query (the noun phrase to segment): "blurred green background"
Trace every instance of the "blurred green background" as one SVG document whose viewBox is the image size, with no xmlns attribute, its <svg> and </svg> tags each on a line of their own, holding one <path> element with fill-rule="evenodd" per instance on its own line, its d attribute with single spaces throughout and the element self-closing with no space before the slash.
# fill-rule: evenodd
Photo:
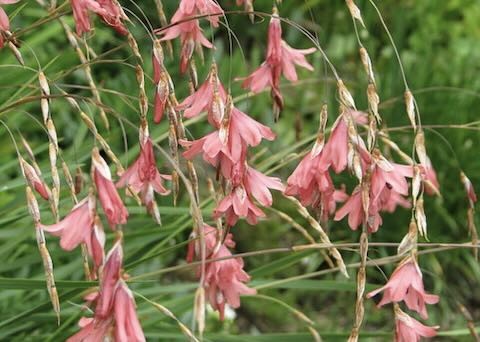
<svg viewBox="0 0 480 342">
<path fill-rule="evenodd" d="M 466 219 L 467 201 L 458 175 L 462 168 L 475 185 L 480 182 L 480 162 L 476 144 L 480 141 L 478 116 L 480 80 L 480 8 L 477 1 L 459 0 L 444 1 L 384 0 L 379 3 L 379 8 L 399 50 L 409 84 L 418 103 L 426 133 L 428 151 L 439 178 L 442 196 L 425 199 L 430 242 L 458 243 L 469 241 Z M 84 283 L 79 250 L 69 253 L 60 250 L 56 238 L 47 237 L 62 303 L 62 322 L 58 327 L 44 288 L 41 260 L 36 247 L 34 229 L 26 207 L 23 183 L 11 138 L 3 127 L 0 132 L 0 259 L 0 341 L 60 341 L 74 333 L 82 313 L 81 291 L 92 284 Z M 328 269 L 323 256 L 316 251 L 298 253 L 268 254 L 246 258 L 246 269 L 253 277 L 252 285 L 261 287 L 258 297 L 244 298 L 235 318 L 221 323 L 215 313 L 209 313 L 205 341 L 312 341 L 306 325 L 289 308 L 300 310 L 315 322 L 315 328 L 326 341 L 346 340 L 353 321 L 355 297 L 354 269 L 350 281 L 335 273 L 277 284 L 275 281 Z M 25 1 L 4 7 L 11 16 L 12 32 L 20 31 L 21 52 L 28 68 L 22 68 L 7 49 L 0 50 L 0 118 L 9 126 L 18 142 L 21 133 L 33 147 L 45 177 L 49 183 L 47 134 L 36 120 L 41 120 L 39 101 L 28 102 L 5 110 L 10 104 L 40 92 L 36 81 L 37 59 L 51 83 L 52 94 L 60 94 L 60 89 L 81 96 L 91 96 L 77 56 L 69 45 L 62 28 L 56 20 L 31 27 L 49 14 L 34 1 Z M 273 142 L 265 142 L 251 153 L 250 162 L 258 168 L 286 180 L 298 161 L 298 154 L 311 146 L 311 137 L 317 130 L 319 109 L 324 102 L 329 104 L 330 124 L 334 121 L 338 109 L 333 78 L 319 52 L 308 58 L 316 68 L 314 73 L 300 71 L 300 81 L 296 85 L 284 84 L 285 108 L 278 123 L 273 123 L 269 92 L 240 100 L 237 105 L 259 121 L 272 127 L 279 137 Z M 137 153 L 137 131 L 117 118 L 121 117 L 138 124 L 134 59 L 123 38 L 95 19 L 95 32 L 88 37 L 88 44 L 100 57 L 92 59 L 92 70 L 104 103 L 114 111 L 110 114 L 111 131 L 105 131 L 99 118 L 96 125 L 126 166 Z M 456 249 L 422 256 L 420 260 L 427 291 L 441 295 L 440 304 L 429 307 L 429 325 L 441 324 L 441 334 L 435 340 L 450 341 L 473 340 L 457 304 L 463 305 L 471 312 L 474 322 L 480 321 L 480 267 L 469 249 Z M 183 190 L 180 201 L 174 208 L 171 197 L 158 198 L 164 226 L 158 227 L 133 200 L 127 199 L 131 219 L 125 229 L 126 270 L 132 277 L 185 263 L 185 243 L 191 230 L 188 198 Z M 280 15 L 301 25 L 316 37 L 354 96 L 359 108 L 366 108 L 366 77 L 361 64 L 351 17 L 343 1 L 308 0 L 294 1 L 284 0 L 279 7 Z M 403 101 L 404 84 L 393 49 L 375 11 L 368 1 L 357 0 L 367 28 L 360 30 L 360 36 L 372 59 L 382 101 L 381 114 L 394 140 L 409 154 L 413 132 L 408 127 Z M 216 48 L 213 55 L 219 65 L 221 78 L 237 98 L 245 93 L 234 78 L 246 76 L 264 60 L 268 18 L 257 18 L 253 25 L 245 14 L 227 14 L 228 24 L 235 38 L 230 52 L 228 31 L 223 26 L 213 32 Z M 190 326 L 195 279 L 191 267 L 147 277 L 130 285 L 134 290 L 172 310 L 176 316 Z M 89 156 L 94 140 L 77 114 L 63 98 L 52 100 L 51 106 L 64 158 L 73 171 L 80 166 L 87 178 L 89 168 Z M 268 218 L 254 227 L 240 220 L 233 230 L 239 253 L 307 243 L 301 235 L 272 211 L 266 210 Z M 131 28 L 144 58 L 146 75 L 153 75 L 150 63 L 151 41 L 142 24 L 160 27 L 153 0 L 135 4 L 121 0 L 132 20 Z M 149 341 L 185 340 L 176 324 L 140 298 L 136 298 L 140 319 Z M 376 310 L 374 300 L 367 300 L 362 341 L 389 341 L 393 330 L 393 314 L 389 307 Z M 385 214 L 383 226 L 370 240 L 376 242 L 399 242 L 407 231 L 411 212 L 400 209 L 394 214 Z M 357 242 L 359 235 L 342 222 L 328 225 L 331 240 L 337 242 Z M 188 76 L 179 75 L 177 57 L 166 60 L 180 100 L 188 94 Z M 210 167 L 198 159 L 197 168 L 201 180 L 201 198 L 205 200 L 204 215 L 209 222 L 212 208 L 205 184 L 206 177 L 215 175 Z M 284 39 L 295 48 L 311 48 L 312 42 L 294 27 L 283 23 Z M 395 264 L 368 268 L 369 287 L 383 283 L 395 268 Z M 311 228 L 277 192 L 273 207 L 285 212 L 306 228 Z M 151 134 L 163 147 L 168 148 L 166 121 L 151 127 Z M 203 121 L 188 126 L 188 136 L 197 138 L 212 129 Z M 204 50 L 206 63 L 197 60 L 199 79 L 204 80 L 213 54 Z M 370 248 L 369 258 L 377 258 L 395 254 L 395 248 Z M 271 13 L 272 1 L 257 0 L 254 7 L 260 12 Z M 73 204 L 65 190 L 61 202 L 61 214 L 67 213 Z M 358 262 L 357 251 L 346 250 L 342 252 L 346 263 Z M 172 17 L 178 1 L 164 1 L 167 17 Z M 345 182 L 350 191 L 353 187 L 352 179 L 345 175 L 334 179 L 337 185 Z M 89 102 L 82 102 L 83 111 L 93 116 L 99 112 Z M 238 9 L 233 0 L 219 2 L 226 11 Z M 45 222 L 53 222 L 44 203 L 41 214 Z M 147 91 L 152 102 L 153 89 L 151 79 L 147 79 Z M 162 172 L 172 168 L 159 157 Z M 71 12 L 63 17 L 73 29 Z M 207 37 L 213 36 L 207 24 L 203 23 Z M 179 43 L 174 42 L 175 57 L 179 55 Z M 112 233 L 108 231 L 107 249 L 111 245 Z"/>
</svg>

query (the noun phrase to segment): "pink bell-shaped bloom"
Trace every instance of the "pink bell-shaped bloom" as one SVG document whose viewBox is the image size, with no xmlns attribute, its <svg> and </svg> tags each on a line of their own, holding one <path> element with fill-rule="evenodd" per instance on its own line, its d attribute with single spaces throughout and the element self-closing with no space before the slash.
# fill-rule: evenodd
<svg viewBox="0 0 480 342">
<path fill-rule="evenodd" d="M 282 40 L 282 31 L 279 17 L 277 13 L 274 13 L 271 18 L 268 33 L 268 42 L 266 59 L 259 68 L 244 80 L 242 86 L 251 90 L 252 92 L 257 93 L 269 86 L 271 88 L 273 97 L 277 106 L 281 109 L 283 106 L 283 99 L 280 89 L 280 77 L 282 74 L 290 81 L 295 83 L 298 79 L 295 68 L 295 64 L 308 70 L 313 71 L 313 66 L 307 62 L 305 56 L 316 51 L 316 48 L 300 50 L 291 48 L 286 42 Z"/>
<path fill-rule="evenodd" d="M 214 0 L 181 0 L 179 7 L 179 11 L 180 11 L 186 15 L 191 16 L 200 15 L 207 16 L 206 19 L 208 19 L 214 27 L 218 27 L 219 17 L 224 14 L 223 10 L 218 3 Z"/>
<path fill-rule="evenodd" d="M 352 230 L 356 230 L 364 221 L 365 212 L 363 206 L 361 192 L 358 186 L 352 194 L 345 203 L 336 213 L 334 219 L 335 221 L 339 221 L 348 215 L 348 224 Z M 368 221 L 366 222 L 367 226 L 369 232 L 372 233 L 376 232 L 382 223 L 382 219 L 379 213 L 380 209 L 372 204 L 368 211 Z"/>
<path fill-rule="evenodd" d="M 93 261 L 94 265 L 94 272 L 96 273 L 100 266 L 103 264 L 105 256 L 104 248 L 105 242 L 105 235 L 102 224 L 100 218 L 96 215 L 94 222 L 93 229 L 91 230 L 91 234 L 86 237 L 85 242 L 87 250 Z"/>
<path fill-rule="evenodd" d="M 254 198 L 261 204 L 268 207 L 272 205 L 272 195 L 269 189 L 274 189 L 280 191 L 284 191 L 284 187 L 280 179 L 275 177 L 271 177 L 267 176 L 256 170 L 252 168 L 247 166 L 246 173 L 244 181 L 246 192 Z"/>
<path fill-rule="evenodd" d="M 123 22 L 128 19 L 121 6 L 117 0 L 97 0 L 103 10 L 98 14 L 104 22 L 108 25 L 112 27 L 119 33 L 123 35 L 127 35 L 128 31 Z"/>
<path fill-rule="evenodd" d="M 212 308 L 219 311 L 221 320 L 224 320 L 224 315 L 225 303 L 234 308 L 240 307 L 240 295 L 255 295 L 257 290 L 249 288 L 244 284 L 250 281 L 250 277 L 243 269 L 244 266 L 242 258 L 231 258 L 229 259 L 210 262 L 206 264 L 205 283 L 207 297 Z M 217 229 L 204 224 L 204 234 L 206 250 L 209 259 L 229 258 L 233 255 L 228 248 L 234 248 L 235 244 L 232 238 L 232 234 L 229 234 L 223 239 L 217 236 Z M 187 259 L 189 262 L 193 261 L 195 256 L 200 259 L 200 248 L 198 239 L 189 244 Z"/>
<path fill-rule="evenodd" d="M 244 187 L 242 186 L 237 186 L 225 197 L 220 202 L 215 209 L 214 213 L 214 217 L 217 218 L 224 214 L 226 218 L 226 223 L 230 226 L 234 226 L 240 217 L 245 218 L 249 224 L 254 225 L 258 222 L 258 218 L 265 217 L 265 213 L 261 209 L 256 206 L 248 195 Z"/>
<path fill-rule="evenodd" d="M 70 251 L 77 247 L 80 243 L 91 241 L 91 237 L 94 226 L 95 208 L 95 198 L 90 195 L 75 206 L 72 210 L 64 219 L 57 223 L 52 225 L 40 225 L 41 228 L 52 235 L 60 237 L 60 246 L 65 250 Z"/>
<path fill-rule="evenodd" d="M 66 342 L 101 342 L 108 340 L 135 342 L 144 342 L 145 338 L 136 313 L 135 305 L 135 301 L 131 292 L 121 277 L 121 270 L 123 259 L 123 252 L 120 240 L 117 241 L 108 254 L 102 269 L 100 280 L 100 287 L 99 292 L 92 293 L 84 299 L 91 304 L 96 303 L 94 318 L 82 318 L 79 323 L 81 330 L 77 333 L 69 338 Z"/>
<path fill-rule="evenodd" d="M 119 224 L 124 224 L 127 222 L 128 214 L 127 210 L 122 201 L 112 180 L 110 170 L 106 162 L 100 155 L 96 147 L 92 152 L 92 157 L 93 175 L 99 198 L 101 204 L 110 226 L 113 230 Z"/>
<path fill-rule="evenodd" d="M 10 24 L 8 16 L 5 11 L 1 6 L 4 5 L 13 4 L 18 2 L 20 0 L 0 0 L 0 48 L 2 48 L 4 44 L 4 38 L 2 33 L 10 30 Z"/>
<path fill-rule="evenodd" d="M 335 173 L 339 173 L 343 171 L 347 167 L 348 161 L 348 128 L 345 119 L 344 115 L 340 115 L 334 124 L 329 138 L 323 150 L 322 157 L 319 163 L 322 167 L 327 168 L 331 166 Z"/>
<path fill-rule="evenodd" d="M 113 308 L 115 321 L 114 335 L 116 341 L 141 342 L 145 342 L 145 337 L 141 326 L 137 316 L 135 301 L 133 295 L 123 280 L 121 280 L 118 288 L 115 293 L 114 304 Z"/>
<path fill-rule="evenodd" d="M 192 94 L 183 100 L 176 108 L 178 110 L 184 110 L 184 117 L 189 118 L 195 117 L 205 110 L 208 115 L 207 117 L 209 122 L 213 127 L 218 128 L 220 127 L 223 117 L 220 117 L 225 113 L 219 113 L 222 111 L 217 107 L 221 106 L 225 107 L 225 103 L 227 99 L 227 94 L 224 87 L 218 77 L 216 64 L 213 62 L 209 75 L 203 84 Z"/>
<path fill-rule="evenodd" d="M 408 257 L 396 268 L 386 285 L 369 293 L 367 297 L 371 298 L 384 290 L 383 298 L 378 305 L 379 307 L 392 302 L 399 302 L 403 300 L 409 309 L 416 311 L 420 314 L 422 318 L 427 319 L 428 315 L 425 304 L 435 304 L 439 301 L 439 297 L 436 295 L 432 295 L 425 292 L 422 278 L 422 274 L 416 260 L 412 257 Z"/>
<path fill-rule="evenodd" d="M 136 161 L 123 173 L 116 185 L 117 188 L 121 188 L 129 186 L 131 190 L 137 194 L 140 193 L 140 197 L 143 203 L 147 208 L 150 213 L 153 209 L 154 201 L 154 192 L 165 196 L 171 192 L 163 186 L 163 179 L 171 180 L 171 176 L 160 174 L 157 167 L 151 139 L 147 136 L 144 143 L 141 146 L 140 154 Z"/>
<path fill-rule="evenodd" d="M 431 163 L 430 158 L 429 160 L 427 156 L 426 165 L 420 165 L 421 173 L 423 181 L 425 185 L 425 190 L 428 195 L 433 195 L 438 194 L 440 193 L 439 188 L 440 190 L 440 186 L 438 181 L 436 172 Z"/>
<path fill-rule="evenodd" d="M 22 168 L 21 168 L 25 178 L 31 187 L 35 189 L 35 190 L 40 196 L 46 200 L 50 199 L 49 198 L 49 191 L 45 183 L 41 180 L 41 176 L 32 165 L 31 165 L 22 158 L 21 159 L 21 164 Z"/>
<path fill-rule="evenodd" d="M 181 55 L 180 70 L 183 74 L 187 70 L 188 64 L 192 56 L 196 46 L 201 45 L 207 48 L 214 48 L 213 44 L 204 36 L 199 24 L 199 19 L 190 19 L 192 15 L 184 12 L 179 9 L 174 15 L 171 20 L 171 26 L 163 30 L 162 29 L 154 31 L 162 36 L 160 40 L 163 41 L 172 40 L 180 37 L 182 48 Z"/>
<path fill-rule="evenodd" d="M 90 21 L 89 12 L 93 12 L 100 16 L 105 23 L 113 27 L 118 32 L 125 35 L 128 32 L 122 21 L 128 19 L 117 1 L 109 0 L 70 0 L 76 25 L 76 33 L 80 36 L 91 31 L 92 27 Z"/>
<path fill-rule="evenodd" d="M 121 276 L 121 270 L 123 262 L 123 250 L 120 239 L 115 244 L 109 252 L 102 268 L 102 276 L 100 280 L 100 286 L 98 300 L 95 312 L 95 317 L 100 318 L 105 318 L 110 315 L 114 300 L 115 295 Z"/>
<path fill-rule="evenodd" d="M 431 327 L 423 325 L 423 324 L 408 315 L 402 311 L 398 308 L 396 308 L 395 313 L 395 321 L 396 325 L 395 334 L 395 342 L 419 342 L 422 337 L 430 338 L 431 337 L 435 337 L 437 333 L 438 326 Z"/>
</svg>

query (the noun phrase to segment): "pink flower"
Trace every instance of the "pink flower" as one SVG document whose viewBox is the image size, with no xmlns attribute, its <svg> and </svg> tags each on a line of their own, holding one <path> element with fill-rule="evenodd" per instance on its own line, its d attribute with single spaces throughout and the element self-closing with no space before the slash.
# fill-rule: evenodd
<svg viewBox="0 0 480 342">
<path fill-rule="evenodd" d="M 221 320 L 224 320 L 224 313 L 225 303 L 234 308 L 240 307 L 240 295 L 255 295 L 257 290 L 249 288 L 244 284 L 250 281 L 250 277 L 243 269 L 244 266 L 242 258 L 231 258 L 223 260 L 206 263 L 205 285 L 207 297 L 212 308 L 219 311 Z M 232 255 L 228 248 L 233 248 L 235 244 L 232 238 L 232 234 L 227 234 L 224 240 L 217 236 L 216 229 L 204 224 L 204 231 L 205 243 L 207 251 L 208 259 L 230 258 Z M 193 261 L 195 255 L 199 257 L 200 246 L 198 241 L 194 241 L 189 244 L 189 252 L 187 258 L 189 262 Z"/>
<path fill-rule="evenodd" d="M 407 307 L 411 310 L 417 311 L 425 320 L 428 316 L 425 304 L 435 304 L 439 301 L 439 297 L 436 295 L 427 294 L 424 289 L 421 271 L 415 259 L 411 257 L 407 257 L 395 270 L 386 285 L 372 292 L 368 293 L 367 297 L 370 298 L 376 295 L 382 291 L 385 291 L 382 299 L 377 306 L 382 306 L 391 302 L 396 302 L 405 301 Z"/>
<path fill-rule="evenodd" d="M 105 264 L 103 265 L 98 300 L 95 312 L 95 317 L 100 318 L 105 318 L 109 316 L 113 306 L 114 298 L 121 276 L 121 269 L 123 262 L 123 250 L 120 239 L 115 244 L 109 252 L 106 258 Z"/>
<path fill-rule="evenodd" d="M 135 342 L 144 342 L 145 338 L 136 313 L 135 305 L 135 301 L 131 292 L 121 277 L 121 270 L 123 259 L 123 252 L 120 239 L 115 244 L 109 252 L 102 270 L 100 281 L 100 289 L 98 293 L 93 293 L 86 298 L 88 302 L 92 303 L 96 302 L 95 313 L 93 318 L 82 318 L 79 323 L 81 330 L 66 341 L 70 342 L 83 342 L 88 341 L 101 342 L 105 340 L 109 340 Z"/>
<path fill-rule="evenodd" d="M 92 152 L 92 158 L 93 174 L 100 202 L 111 228 L 114 230 L 117 224 L 124 224 L 127 223 L 128 213 L 112 181 L 110 170 L 104 159 L 100 155 L 96 147 Z"/>
<path fill-rule="evenodd" d="M 475 190 L 471 181 L 470 180 L 463 171 L 460 173 L 460 177 L 462 182 L 469 201 L 470 207 L 474 208 L 476 201 L 477 203 L 477 196 L 475 192 Z"/>
<path fill-rule="evenodd" d="M 214 216 L 218 217 L 222 214 L 226 214 L 226 220 L 228 225 L 233 226 L 237 221 L 239 217 L 246 218 L 250 224 L 256 224 L 258 217 L 263 217 L 266 215 L 253 203 L 252 198 L 256 199 L 259 203 L 265 206 L 271 206 L 272 202 L 272 196 L 269 189 L 275 189 L 281 191 L 285 190 L 280 179 L 266 176 L 250 167 L 246 166 L 245 171 L 238 167 L 238 174 L 233 175 L 233 187 L 229 195 L 221 200 L 214 212 Z"/>
<path fill-rule="evenodd" d="M 265 61 L 260 67 L 244 80 L 242 87 L 249 88 L 252 92 L 257 93 L 270 86 L 272 90 L 272 95 L 277 106 L 281 109 L 283 106 L 283 99 L 280 89 L 280 77 L 282 74 L 290 81 L 295 83 L 298 79 L 295 68 L 295 64 L 308 70 L 313 71 L 312 65 L 307 62 L 305 55 L 315 52 L 315 48 L 300 50 L 291 48 L 286 42 L 282 40 L 282 31 L 279 17 L 277 13 L 273 13 L 269 26 L 268 37 L 267 55 Z"/>
<path fill-rule="evenodd" d="M 121 280 L 118 289 L 116 290 L 113 311 L 114 309 L 115 327 L 114 333 L 116 341 L 141 342 L 145 341 L 145 337 L 136 312 L 136 304 L 133 295 L 123 280 Z"/>
<path fill-rule="evenodd" d="M 128 20 L 128 18 L 120 5 L 117 0 L 97 0 L 103 11 L 97 13 L 106 24 L 112 27 L 119 33 L 123 35 L 127 35 L 128 31 L 123 22 L 124 20 Z"/>
<path fill-rule="evenodd" d="M 2 7 L 0 6 L 0 48 L 2 48 L 4 44 L 4 40 L 2 32 L 9 31 L 10 29 L 10 24 L 9 19 L 6 13 Z M 0 0 L 0 5 L 12 4 L 16 3 L 20 0 Z"/>
<path fill-rule="evenodd" d="M 175 108 L 179 110 L 184 110 L 184 117 L 189 118 L 195 117 L 205 110 L 208 115 L 208 120 L 211 125 L 216 128 L 219 128 L 223 118 L 223 113 L 219 113 L 219 106 L 225 107 L 225 103 L 227 98 L 227 94 L 224 87 L 221 83 L 218 77 L 216 64 L 213 63 L 209 74 L 206 80 L 198 89 L 198 90 L 189 96 Z"/>
<path fill-rule="evenodd" d="M 137 194 L 139 193 L 143 204 L 146 206 L 149 212 L 153 211 L 154 193 L 155 192 L 162 195 L 167 195 L 171 192 L 164 187 L 162 179 L 171 179 L 172 176 L 160 174 L 156 166 L 156 162 L 151 139 L 147 137 L 145 142 L 141 146 L 140 154 L 136 161 L 123 173 L 116 185 L 117 188 L 129 186 L 131 190 Z"/>
<path fill-rule="evenodd" d="M 79 36 L 91 31 L 91 26 L 89 12 L 93 12 L 100 16 L 104 22 L 113 27 L 118 32 L 122 34 L 127 34 L 127 30 L 122 21 L 128 19 L 117 1 L 109 0 L 70 0 L 76 25 L 76 31 Z"/>
<path fill-rule="evenodd" d="M 438 326 L 430 327 L 422 324 L 399 309 L 397 308 L 395 311 L 395 320 L 396 324 L 395 335 L 395 342 L 419 342 L 421 339 L 421 337 L 428 337 L 426 338 L 435 337 L 437 333 Z"/>
<path fill-rule="evenodd" d="M 179 9 L 174 15 L 171 21 L 172 25 L 164 30 L 156 30 L 155 32 L 162 35 L 161 41 L 171 40 L 180 37 L 182 46 L 180 69 L 183 74 L 187 69 L 188 63 L 192 56 L 196 45 L 202 45 L 207 48 L 213 48 L 213 46 L 208 39 L 204 36 L 200 27 L 198 19 L 188 19 L 192 16 L 185 13 Z"/>
<path fill-rule="evenodd" d="M 77 247 L 80 244 L 84 242 L 91 242 L 92 238 L 91 236 L 94 227 L 95 207 L 95 198 L 90 195 L 89 196 L 77 204 L 72 210 L 64 219 L 57 223 L 52 225 L 40 225 L 44 230 L 53 235 L 60 237 L 60 246 L 65 250 L 70 251 Z"/>
<path fill-rule="evenodd" d="M 424 165 L 420 165 L 421 173 L 425 186 L 425 191 L 430 195 L 439 194 L 440 192 L 439 193 L 440 186 L 438 181 L 436 172 L 431 163 L 430 158 L 429 160 L 427 156 L 426 164 Z"/>
<path fill-rule="evenodd" d="M 345 117 L 344 115 L 340 115 L 334 124 L 329 138 L 325 146 L 322 154 L 322 158 L 319 162 L 323 168 L 327 168 L 331 166 L 335 173 L 339 173 L 343 171 L 347 167 L 348 161 L 348 129 Z"/>
<path fill-rule="evenodd" d="M 224 13 L 221 7 L 213 0 L 181 0 L 179 7 L 179 11 L 180 11 L 186 15 L 192 16 L 197 15 L 206 15 L 208 19 L 214 27 L 218 27 L 219 17 L 221 15 Z"/>
</svg>

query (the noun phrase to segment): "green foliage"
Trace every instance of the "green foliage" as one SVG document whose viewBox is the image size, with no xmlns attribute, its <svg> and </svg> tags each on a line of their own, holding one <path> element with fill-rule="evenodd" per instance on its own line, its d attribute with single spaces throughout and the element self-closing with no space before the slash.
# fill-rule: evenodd
<svg viewBox="0 0 480 342">
<path fill-rule="evenodd" d="M 427 198 L 426 205 L 430 242 L 468 242 L 465 193 L 459 179 L 461 168 L 475 184 L 480 184 L 480 164 L 475 145 L 480 139 L 478 115 L 480 80 L 477 75 L 480 65 L 479 26 L 480 10 L 476 1 L 405 1 L 383 0 L 378 4 L 400 53 L 408 82 L 417 100 L 426 132 L 428 152 L 438 173 L 442 196 Z M 18 31 L 26 68 L 21 67 L 7 49 L 0 50 L 0 118 L 10 127 L 18 145 L 22 134 L 32 146 L 45 179 L 50 183 L 47 136 L 41 124 L 40 100 L 30 98 L 40 95 L 36 72 L 40 64 L 51 83 L 52 94 L 61 95 L 60 89 L 77 96 L 84 111 L 95 119 L 104 136 L 124 165 L 132 161 L 138 151 L 136 126 L 138 122 L 137 87 L 133 57 L 123 38 L 95 19 L 95 33 L 88 37 L 88 44 L 100 57 L 90 56 L 92 71 L 100 90 L 103 102 L 109 107 L 110 131 L 104 130 L 96 107 L 84 99 L 92 96 L 77 56 L 70 47 L 61 25 L 55 20 L 35 25 L 49 15 L 34 0 L 7 7 L 14 31 Z M 15 146 L 6 130 L 0 125 L 0 257 L 0 341 L 62 341 L 77 330 L 77 321 L 82 315 L 82 294 L 95 283 L 83 281 L 80 250 L 67 253 L 59 248 L 57 238 L 47 237 L 61 300 L 61 322 L 58 326 L 45 289 L 43 269 L 24 195 L 24 185 L 16 157 Z M 351 279 L 347 280 L 335 272 L 329 272 L 325 257 L 316 250 L 300 252 L 266 253 L 245 258 L 246 268 L 261 296 L 242 299 L 242 307 L 236 311 L 236 319 L 220 323 L 215 313 L 208 313 L 206 341 L 311 341 L 307 324 L 296 316 L 292 308 L 308 316 L 325 341 L 345 341 L 353 322 L 355 299 L 355 269 L 350 269 Z M 273 122 L 269 93 L 247 98 L 235 78 L 247 76 L 264 58 L 268 17 L 250 24 L 246 15 L 227 14 L 228 24 L 235 36 L 230 52 L 228 31 L 222 27 L 214 32 L 216 49 L 213 54 L 219 65 L 222 80 L 230 86 L 239 106 L 261 122 L 273 127 L 278 136 L 277 141 L 261 144 L 249 158 L 262 171 L 286 179 L 297 165 L 301 152 L 310 147 L 318 126 L 318 113 L 323 102 L 329 104 L 330 124 L 338 114 L 335 84 L 319 53 L 313 57 L 314 73 L 302 71 L 297 85 L 283 84 L 286 106 L 278 123 Z M 197 285 L 194 269 L 185 263 L 186 244 L 192 225 L 188 198 L 183 188 L 179 203 L 175 208 L 170 197 L 158 198 L 163 225 L 158 227 L 131 198 L 125 198 L 131 217 L 125 231 L 125 267 L 132 279 L 130 285 L 134 291 L 168 308 L 189 327 L 192 317 L 193 294 Z M 427 290 L 441 296 L 440 304 L 430 309 L 430 323 L 440 324 L 442 340 L 470 340 L 467 324 L 458 307 L 459 303 L 467 307 L 477 322 L 480 318 L 480 296 L 477 290 L 480 279 L 480 267 L 469 249 L 453 249 L 421 256 Z M 365 91 L 367 82 L 358 54 L 358 47 L 350 15 L 343 1 L 308 0 L 286 1 L 280 7 L 280 15 L 297 23 L 315 35 L 362 108 L 367 108 Z M 368 29 L 360 29 L 360 36 L 368 49 L 377 75 L 382 115 L 393 139 L 406 151 L 410 152 L 413 136 L 403 104 L 404 85 L 394 51 L 369 1 L 357 1 Z M 61 96 L 51 101 L 51 109 L 59 135 L 63 158 L 73 173 L 79 166 L 88 177 L 90 151 L 95 141 L 76 112 Z M 234 229 L 237 253 L 265 250 L 309 243 L 292 226 L 268 210 L 269 218 L 252 227 L 241 220 Z M 149 341 L 185 340 L 175 321 L 161 314 L 148 302 L 137 298 L 140 320 Z M 389 309 L 377 310 L 372 300 L 367 300 L 362 341 L 385 341 L 391 339 L 393 316 Z M 408 230 L 409 210 L 400 210 L 392 215 L 386 214 L 381 230 L 370 238 L 374 242 L 399 242 Z M 153 75 L 150 61 L 151 41 L 143 26 L 132 17 L 131 28 L 143 55 L 146 75 Z M 333 242 L 358 241 L 359 234 L 351 231 L 345 222 L 332 222 L 327 229 Z M 167 59 L 167 67 L 173 78 L 179 99 L 188 94 L 188 78 L 178 73 L 177 58 Z M 313 43 L 291 25 L 282 23 L 286 39 L 294 47 L 310 47 Z M 277 193 L 273 207 L 288 214 L 306 229 L 310 229 L 307 222 Z M 166 120 L 159 125 L 151 125 L 151 135 L 163 148 L 168 148 Z M 153 1 L 142 1 L 140 5 L 153 27 L 160 27 Z M 201 183 L 202 213 L 208 222 L 213 208 L 206 186 Z M 378 266 L 368 269 L 368 289 L 386 281 Z M 187 121 L 189 137 L 199 137 L 209 129 L 203 122 Z M 375 259 L 395 254 L 395 248 L 371 247 L 368 257 Z M 212 55 L 206 51 L 204 66 L 197 60 L 200 80 L 206 76 Z M 61 215 L 67 213 L 73 205 L 63 184 Z M 214 171 L 198 159 L 199 178 L 214 177 Z M 358 262 L 358 250 L 342 249 L 346 264 Z M 256 1 L 256 11 L 270 13 L 271 1 Z M 42 203 L 41 210 L 44 223 L 53 222 L 47 203 Z M 165 11 L 171 17 L 177 1 L 165 1 Z M 354 185 L 351 180 L 343 176 L 335 179 L 337 185 L 344 181 L 350 191 Z M 126 0 L 124 5 L 145 21 L 138 9 Z M 73 28 L 72 16 L 64 5 L 66 23 Z M 147 79 L 147 93 L 152 101 L 153 87 L 151 79 Z M 394 270 L 393 263 L 381 267 L 388 276 Z M 234 0 L 221 1 L 225 8 L 234 9 Z M 162 171 L 172 170 L 169 164 L 159 158 Z M 113 237 L 109 231 L 106 246 L 111 246 Z M 174 43 L 175 55 L 179 53 L 179 45 Z M 307 278 L 319 270 L 325 273 Z"/>
</svg>

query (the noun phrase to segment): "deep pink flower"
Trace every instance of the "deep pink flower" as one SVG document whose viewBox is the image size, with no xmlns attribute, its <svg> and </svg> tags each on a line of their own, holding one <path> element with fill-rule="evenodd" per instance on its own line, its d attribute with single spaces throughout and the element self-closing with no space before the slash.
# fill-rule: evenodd
<svg viewBox="0 0 480 342">
<path fill-rule="evenodd" d="M 92 162 L 94 179 L 99 199 L 110 226 L 114 230 L 117 224 L 124 224 L 127 222 L 128 214 L 127 210 L 122 201 L 112 180 L 110 170 L 106 162 L 100 155 L 97 149 L 92 150 Z"/>
<path fill-rule="evenodd" d="M 157 168 L 152 142 L 150 138 L 146 137 L 145 141 L 141 146 L 140 154 L 137 159 L 121 176 L 119 180 L 116 184 L 117 189 L 128 186 L 137 194 L 140 193 L 140 197 L 143 203 L 147 208 L 150 213 L 152 213 L 154 202 L 154 191 L 161 195 L 167 195 L 171 192 L 164 187 L 162 179 L 170 180 L 172 176 L 160 174 Z"/>
<path fill-rule="evenodd" d="M 232 258 L 228 259 L 206 263 L 205 284 L 207 297 L 212 308 L 219 311 L 221 320 L 223 320 L 225 304 L 229 305 L 233 308 L 238 308 L 240 305 L 240 295 L 255 295 L 257 290 L 249 288 L 244 284 L 250 281 L 250 277 L 243 269 L 244 266 L 242 258 Z M 227 258 L 233 256 L 228 248 L 233 248 L 235 244 L 232 238 L 232 234 L 228 234 L 223 241 L 217 235 L 216 229 L 204 224 L 204 233 L 207 258 L 212 259 Z M 200 256 L 200 251 L 199 240 L 189 243 L 189 252 L 187 258 L 189 262 L 193 261 L 195 254 L 198 259 Z"/>
<path fill-rule="evenodd" d="M 4 40 L 2 32 L 9 31 L 10 29 L 10 24 L 9 19 L 6 13 L 2 7 L 1 6 L 2 5 L 13 4 L 18 2 L 20 0 L 0 0 L 0 44 L 0 48 L 2 48 L 4 44 Z"/>
<path fill-rule="evenodd" d="M 298 79 L 295 67 L 297 65 L 311 71 L 313 70 L 313 66 L 307 62 L 305 56 L 316 51 L 315 48 L 300 50 L 291 48 L 286 42 L 282 40 L 282 31 L 279 17 L 277 13 L 274 13 L 270 21 L 268 33 L 268 42 L 266 59 L 259 68 L 244 80 L 242 87 L 250 89 L 253 93 L 258 93 L 267 87 L 271 87 L 272 92 L 275 102 L 279 108 L 283 108 L 283 99 L 280 89 L 280 76 L 283 74 L 290 82 L 296 82 Z"/>
<path fill-rule="evenodd" d="M 417 311 L 425 320 L 428 316 L 425 304 L 435 304 L 439 301 L 439 297 L 436 295 L 432 295 L 425 292 L 422 278 L 422 274 L 416 260 L 412 257 L 408 257 L 395 270 L 386 285 L 372 292 L 368 293 L 367 297 L 371 298 L 384 290 L 384 296 L 377 306 L 382 306 L 391 302 L 399 302 L 403 300 L 409 309 Z"/>
<path fill-rule="evenodd" d="M 397 308 L 395 311 L 395 320 L 396 324 L 395 335 L 395 342 L 419 342 L 421 339 L 421 337 L 428 337 L 426 338 L 435 337 L 437 333 L 438 326 L 430 327 L 424 325 Z"/>
<path fill-rule="evenodd" d="M 60 246 L 65 250 L 70 251 L 77 247 L 80 244 L 84 242 L 91 242 L 92 238 L 91 237 L 94 226 L 95 208 L 95 198 L 90 195 L 89 196 L 77 204 L 72 210 L 64 219 L 57 223 L 52 225 L 40 225 L 45 231 L 55 236 L 60 237 Z"/>
</svg>

